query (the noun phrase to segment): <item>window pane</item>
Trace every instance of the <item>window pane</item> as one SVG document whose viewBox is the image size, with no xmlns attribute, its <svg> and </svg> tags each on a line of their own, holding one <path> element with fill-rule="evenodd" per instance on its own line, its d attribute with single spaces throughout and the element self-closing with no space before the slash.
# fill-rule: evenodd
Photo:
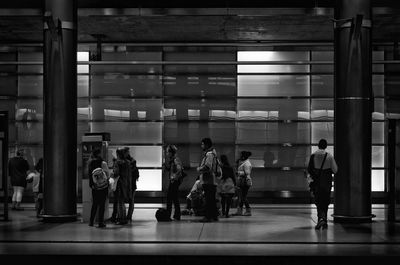
<svg viewBox="0 0 400 265">
<path fill-rule="evenodd" d="M 309 99 L 238 99 L 238 119 L 259 120 L 296 120 L 309 119 Z"/>
<path fill-rule="evenodd" d="M 79 122 L 78 120 L 77 127 L 77 142 L 79 145 L 82 141 L 82 135 L 83 137 L 85 133 L 90 132 L 89 123 L 87 122 Z"/>
<path fill-rule="evenodd" d="M 372 177 L 371 182 L 372 189 L 370 190 L 378 192 L 381 191 L 385 191 L 385 170 L 372 170 L 371 173 Z"/>
<path fill-rule="evenodd" d="M 77 78 L 77 83 L 78 81 L 77 88 L 77 96 L 80 97 L 88 97 L 89 95 L 89 76 L 85 75 L 78 75 Z"/>
<path fill-rule="evenodd" d="M 161 186 L 162 180 L 162 170 L 160 169 L 139 169 L 139 179 L 137 182 L 137 191 L 161 191 L 162 189 L 162 184 Z"/>
<path fill-rule="evenodd" d="M 374 95 L 374 97 L 383 97 L 384 95 L 384 82 L 385 76 L 383 75 L 373 75 L 372 78 L 372 84 Z"/>
<path fill-rule="evenodd" d="M 332 122 L 312 122 L 311 125 L 311 141 L 314 145 L 318 143 L 320 139 L 326 139 L 329 144 L 333 144 L 334 128 L 334 123 Z"/>
<path fill-rule="evenodd" d="M 311 95 L 315 97 L 334 97 L 334 76 L 332 75 L 312 75 L 311 80 Z"/>
<path fill-rule="evenodd" d="M 20 76 L 22 75 L 18 76 L 18 96 L 43 96 L 43 77 L 42 75 L 28 76 Z"/>
<path fill-rule="evenodd" d="M 4 100 L 0 99 L 0 105 L 2 110 L 8 111 L 8 119 L 11 120 L 15 119 L 16 115 L 15 117 L 16 110 L 15 112 L 16 105 L 16 101 L 14 100 Z"/>
<path fill-rule="evenodd" d="M 236 76 L 229 76 L 207 75 L 200 75 L 192 74 L 189 76 L 175 76 L 167 75 L 169 76 L 164 76 L 163 83 L 165 87 L 165 96 L 199 96 L 203 97 L 212 96 L 236 96 Z"/>
<path fill-rule="evenodd" d="M 201 139 L 205 137 L 210 137 L 214 143 L 235 143 L 235 122 L 197 122 L 193 121 L 187 122 L 168 122 L 170 121 L 164 123 L 165 127 L 164 126 L 165 131 L 164 138 L 165 142 L 172 143 L 191 143 L 200 144 Z"/>
<path fill-rule="evenodd" d="M 385 105 L 384 99 L 380 98 L 376 98 L 375 100 L 374 98 L 374 112 L 372 114 L 372 118 L 375 120 L 384 120 L 385 118 L 384 107 L 384 103 Z"/>
<path fill-rule="evenodd" d="M 316 120 L 333 120 L 334 118 L 334 100 L 332 99 L 312 99 L 311 102 L 311 119 Z"/>
<path fill-rule="evenodd" d="M 310 155 L 310 148 L 307 146 L 267 146 L 257 145 L 259 146 L 251 145 L 242 145 L 237 147 L 236 153 L 239 158 L 241 150 L 251 151 L 252 153 L 250 160 L 253 167 L 265 167 L 269 168 L 274 167 L 274 168 L 291 167 L 304 167 Z"/>
<path fill-rule="evenodd" d="M 6 76 L 0 76 L 0 96 L 17 96 L 17 77 L 13 75 L 8 76 L 4 75 Z"/>
<path fill-rule="evenodd" d="M 109 153 L 108 162 L 110 166 L 112 163 L 112 159 L 116 157 L 116 152 L 117 148 L 122 147 L 129 147 L 130 154 L 137 162 L 138 167 L 162 167 L 162 146 L 139 146 L 125 145 L 123 146 L 109 146 Z"/>
<path fill-rule="evenodd" d="M 271 51 L 239 51 L 237 54 L 237 60 L 240 61 L 297 61 L 302 60 L 306 61 L 309 60 L 309 52 L 293 52 Z M 296 72 L 309 72 L 309 65 L 287 65 L 284 64 L 280 65 L 237 65 L 238 73 L 278 73 L 283 72 L 287 73 Z"/>
<path fill-rule="evenodd" d="M 89 52 L 77 52 L 77 61 L 89 61 Z M 81 65 L 83 64 L 79 64 L 78 66 L 77 64 L 77 73 L 89 73 L 89 65 L 87 64 Z"/>
<path fill-rule="evenodd" d="M 124 74 L 108 73 L 110 74 L 98 75 L 91 75 L 91 92 L 92 96 L 123 96 L 132 97 L 155 96 L 162 96 L 162 84 L 161 77 L 156 75 L 148 75 L 150 76 L 142 75 L 130 75 Z"/>
<path fill-rule="evenodd" d="M 236 117 L 236 103 L 235 99 L 165 99 L 164 104 L 164 118 L 167 120 L 206 120 L 235 119 Z"/>
<path fill-rule="evenodd" d="M 385 153 L 384 150 L 385 150 L 384 146 L 372 146 L 372 167 L 384 167 L 384 157 Z"/>
<path fill-rule="evenodd" d="M 43 141 L 43 123 L 41 122 L 16 122 L 17 136 L 17 141 L 20 143 L 26 143 L 24 144 L 33 143 L 42 143 Z"/>
<path fill-rule="evenodd" d="M 251 175 L 253 182 L 252 191 L 283 191 L 287 190 L 294 191 L 309 191 L 308 186 L 303 173 L 303 169 L 293 170 L 267 169 L 262 168 L 253 168 Z"/>
<path fill-rule="evenodd" d="M 232 61 L 236 61 L 236 54 L 232 52 L 204 52 L 200 51 L 192 52 L 186 51 L 188 52 L 164 52 L 164 60 L 167 61 Z M 194 65 L 165 65 L 164 69 L 165 73 L 170 74 L 174 74 L 189 73 L 193 74 L 198 73 L 206 74 L 213 73 L 223 74 L 224 73 L 231 73 L 236 74 L 236 65 Z"/>
<path fill-rule="evenodd" d="M 20 52 L 18 55 L 18 61 L 26 61 L 43 62 L 43 53 L 39 52 Z M 18 73 L 43 73 L 43 65 L 19 65 L 18 68 Z"/>
<path fill-rule="evenodd" d="M 315 64 L 311 66 L 312 73 L 313 72 L 324 72 L 333 73 L 334 65 L 334 52 L 332 51 L 312 51 L 311 54 L 312 61 L 329 61 L 333 64 L 325 65 L 320 64 L 322 65 Z"/>
<path fill-rule="evenodd" d="M 0 52 L 0 61 L 14 62 L 17 61 L 17 54 L 13 52 Z M 17 66 L 13 65 L 1 65 L 0 68 L 0 72 L 5 73 L 15 73 L 17 68 Z"/>
<path fill-rule="evenodd" d="M 237 123 L 237 143 L 243 144 L 248 143 L 248 144 L 279 143 L 309 143 L 310 139 L 310 127 L 309 123 L 285 123 L 263 122 L 259 122 L 255 123 L 251 122 L 246 122 L 242 123 Z"/>
<path fill-rule="evenodd" d="M 373 122 L 372 125 L 372 143 L 375 144 L 383 144 L 384 142 L 384 122 Z"/>
<path fill-rule="evenodd" d="M 309 96 L 309 85 L 310 81 L 309 76 L 297 75 L 247 75 L 238 75 L 238 96 Z"/>
<path fill-rule="evenodd" d="M 16 119 L 19 120 L 43 120 L 43 100 L 41 99 L 18 99 L 17 102 Z"/>
<path fill-rule="evenodd" d="M 91 103 L 93 111 L 93 115 L 92 119 L 97 120 L 161 120 L 162 103 L 162 99 L 92 99 Z"/>
<path fill-rule="evenodd" d="M 77 102 L 77 119 L 80 120 L 89 120 L 90 116 L 91 108 L 90 110 L 89 104 L 89 100 L 87 99 L 78 99 Z"/>
<path fill-rule="evenodd" d="M 159 64 L 149 65 L 126 65 L 117 64 L 113 65 L 91 65 L 91 73 L 99 74 L 106 73 L 124 73 L 128 74 L 130 73 L 147 74 L 161 73 L 161 67 Z M 160 52 L 102 52 L 102 60 L 107 61 L 161 61 L 162 57 Z"/>
<path fill-rule="evenodd" d="M 111 140 L 110 144 L 120 143 L 124 143 L 149 144 L 155 144 L 162 143 L 162 123 L 158 122 L 91 122 L 91 132 L 110 132 L 111 136 Z"/>
<path fill-rule="evenodd" d="M 380 60 L 380 61 L 384 60 L 384 51 L 373 51 L 372 54 L 372 60 L 375 61 Z M 372 70 L 374 73 L 377 72 L 384 72 L 384 64 L 373 64 L 372 66 Z"/>
</svg>

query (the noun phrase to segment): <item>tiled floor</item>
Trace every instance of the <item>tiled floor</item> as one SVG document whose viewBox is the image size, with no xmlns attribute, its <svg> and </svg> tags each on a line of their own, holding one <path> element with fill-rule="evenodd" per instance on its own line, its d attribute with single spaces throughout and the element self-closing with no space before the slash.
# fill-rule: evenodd
<svg viewBox="0 0 400 265">
<path fill-rule="evenodd" d="M 314 230 L 316 210 L 312 205 L 258 205 L 253 207 L 253 217 L 243 217 L 220 218 L 220 222 L 208 223 L 197 222 L 201 217 L 184 216 L 180 222 L 157 223 L 154 216 L 156 209 L 161 205 L 144 204 L 136 206 L 132 223 L 124 226 L 109 224 L 103 229 L 89 226 L 80 220 L 69 223 L 43 223 L 37 220 L 32 205 L 25 205 L 26 211 L 10 211 L 10 222 L 0 222 L 0 255 L 32 255 L 36 254 L 47 255 L 89 255 L 93 254 L 131 256 L 201 256 L 260 257 L 353 256 L 383 256 L 400 255 L 400 223 L 389 223 L 385 221 L 386 211 L 383 205 L 374 205 L 372 213 L 376 215 L 372 223 L 362 224 L 337 224 L 330 220 L 328 229 L 319 231 Z M 78 206 L 78 213 L 83 210 Z"/>
</svg>

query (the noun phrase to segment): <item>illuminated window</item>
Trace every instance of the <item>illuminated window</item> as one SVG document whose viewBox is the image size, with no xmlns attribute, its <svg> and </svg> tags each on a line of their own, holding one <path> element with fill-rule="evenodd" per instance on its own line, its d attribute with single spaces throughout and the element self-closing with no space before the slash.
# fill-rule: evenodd
<svg viewBox="0 0 400 265">
<path fill-rule="evenodd" d="M 162 170 L 160 169 L 139 169 L 139 179 L 137 183 L 137 191 L 162 191 Z"/>
<path fill-rule="evenodd" d="M 89 52 L 78 52 L 77 54 L 77 58 L 78 62 L 82 61 L 85 62 L 89 61 Z M 77 68 L 77 72 L 78 74 L 83 73 L 89 73 L 89 65 L 87 64 L 83 64 L 85 65 L 78 64 Z"/>
</svg>

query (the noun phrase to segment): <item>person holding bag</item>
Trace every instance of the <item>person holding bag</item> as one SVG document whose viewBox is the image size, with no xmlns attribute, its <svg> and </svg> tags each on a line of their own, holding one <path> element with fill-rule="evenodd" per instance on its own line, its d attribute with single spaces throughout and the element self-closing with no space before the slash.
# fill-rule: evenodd
<svg viewBox="0 0 400 265">
<path fill-rule="evenodd" d="M 332 185 L 332 174 L 337 173 L 338 169 L 337 165 L 333 156 L 329 153 L 324 150 L 327 148 L 327 142 L 325 139 L 321 139 L 318 144 L 319 149 L 311 155 L 307 170 L 313 180 L 310 184 L 310 189 L 313 194 L 315 199 L 315 203 L 317 207 L 317 212 L 318 222 L 314 229 L 325 229 L 328 227 L 327 220 L 327 215 L 328 207 L 330 203 L 330 196 Z"/>
<path fill-rule="evenodd" d="M 249 159 L 252 153 L 248 151 L 242 151 L 240 159 L 238 160 L 237 177 L 237 183 L 239 202 L 238 206 L 237 211 L 234 215 L 252 216 L 251 209 L 248 200 L 247 196 L 249 190 L 252 185 L 252 181 L 251 176 L 252 167 L 251 163 Z M 243 213 L 243 206 L 247 207 L 245 213 Z"/>
</svg>

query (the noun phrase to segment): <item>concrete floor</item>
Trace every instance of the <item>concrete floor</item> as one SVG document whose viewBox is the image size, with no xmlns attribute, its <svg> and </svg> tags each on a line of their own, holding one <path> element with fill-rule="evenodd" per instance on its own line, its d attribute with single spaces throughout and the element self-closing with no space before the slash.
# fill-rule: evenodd
<svg viewBox="0 0 400 265">
<path fill-rule="evenodd" d="M 81 257 L 94 255 L 100 258 L 95 263 L 104 262 L 106 257 L 128 257 L 146 264 L 160 264 L 157 258 L 174 257 L 186 265 L 185 257 L 214 257 L 214 261 L 219 258 L 230 259 L 229 264 L 247 264 L 258 264 L 268 258 L 270 263 L 289 264 L 310 263 L 311 256 L 322 259 L 329 257 L 336 265 L 338 260 L 333 257 L 369 257 L 369 259 L 400 255 L 400 223 L 386 223 L 386 210 L 384 205 L 374 205 L 372 213 L 376 215 L 372 223 L 362 224 L 334 224 L 331 219 L 327 230 L 316 231 L 314 227 L 316 223 L 316 208 L 311 205 L 254 205 L 252 217 L 242 217 L 220 218 L 220 222 L 208 223 L 197 222 L 201 217 L 183 216 L 181 221 L 158 223 L 154 215 L 157 208 L 161 206 L 156 204 L 140 204 L 136 206 L 132 223 L 124 226 L 109 224 L 103 229 L 89 226 L 81 220 L 69 223 L 42 223 L 36 218 L 32 203 L 24 206 L 26 211 L 10 211 L 10 222 L 0 222 L 0 255 L 30 259 L 31 256 L 40 255 L 59 260 L 61 254 L 65 259 L 75 263 L 71 258 L 77 255 Z M 170 259 L 163 264 L 177 264 L 176 260 Z M 119 263 L 126 264 L 131 259 L 124 259 Z M 83 210 L 78 204 L 78 214 Z M 329 217 L 334 209 L 330 208 Z M 315 264 L 320 263 L 315 259 Z M 200 262 L 202 258 L 196 258 Z"/>
</svg>

